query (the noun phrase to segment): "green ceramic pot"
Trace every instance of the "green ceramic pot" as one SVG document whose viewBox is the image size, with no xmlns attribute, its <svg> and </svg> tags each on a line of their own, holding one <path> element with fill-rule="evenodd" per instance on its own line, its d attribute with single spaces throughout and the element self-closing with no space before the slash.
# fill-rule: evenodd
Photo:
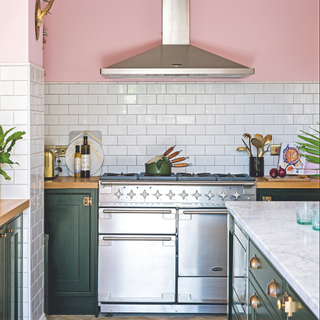
<svg viewBox="0 0 320 320">
<path fill-rule="evenodd" d="M 150 163 L 146 163 L 145 166 L 145 170 L 146 174 L 151 175 L 171 175 L 171 168 L 172 166 L 170 161 L 164 157 L 164 158 L 161 159 L 157 161 Z"/>
</svg>

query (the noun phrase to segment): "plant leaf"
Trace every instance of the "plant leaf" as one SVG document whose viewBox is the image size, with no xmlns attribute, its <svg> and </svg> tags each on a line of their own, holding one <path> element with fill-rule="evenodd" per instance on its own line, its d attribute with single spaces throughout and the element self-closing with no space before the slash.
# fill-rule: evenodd
<svg viewBox="0 0 320 320">
<path fill-rule="evenodd" d="M 12 128 L 11 128 L 4 133 L 3 135 L 3 132 L 0 136 L 0 143 L 3 143 L 6 136 L 6 135 L 14 129 L 16 128 L 14 127 Z"/>
<path fill-rule="evenodd" d="M 11 180 L 11 177 L 7 175 L 7 173 L 3 170 L 0 168 L 0 174 L 3 175 L 6 180 Z"/>
<path fill-rule="evenodd" d="M 313 149 L 309 148 L 301 147 L 296 147 L 300 150 L 306 152 L 310 154 L 319 156 L 320 154 L 319 149 L 311 148 Z M 299 154 L 302 156 L 303 156 L 303 154 Z"/>
<path fill-rule="evenodd" d="M 315 157 L 307 154 L 303 156 L 305 156 L 305 157 L 308 161 L 309 162 L 317 164 L 320 164 L 320 160 L 319 162 L 320 158 L 319 157 Z"/>
<path fill-rule="evenodd" d="M 299 138 L 310 143 L 319 147 L 319 140 L 311 139 L 307 137 L 299 135 L 298 134 L 298 138 Z M 301 144 L 301 142 L 298 143 Z"/>
</svg>

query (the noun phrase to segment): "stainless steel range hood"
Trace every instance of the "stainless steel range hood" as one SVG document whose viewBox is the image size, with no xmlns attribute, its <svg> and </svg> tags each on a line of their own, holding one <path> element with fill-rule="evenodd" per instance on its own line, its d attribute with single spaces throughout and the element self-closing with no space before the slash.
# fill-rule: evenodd
<svg viewBox="0 0 320 320">
<path fill-rule="evenodd" d="M 189 44 L 189 0 L 162 0 L 163 6 L 162 18 L 163 22 L 162 45 L 159 46 L 110 66 L 105 68 L 100 68 L 100 74 L 110 79 L 131 78 L 230 78 L 239 79 L 254 74 L 254 68 L 250 68 L 196 47 Z"/>
</svg>

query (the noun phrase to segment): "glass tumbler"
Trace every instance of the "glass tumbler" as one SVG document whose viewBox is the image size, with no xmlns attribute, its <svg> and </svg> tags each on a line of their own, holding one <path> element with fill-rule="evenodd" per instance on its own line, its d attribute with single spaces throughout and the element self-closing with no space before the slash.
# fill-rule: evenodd
<svg viewBox="0 0 320 320">
<path fill-rule="evenodd" d="M 304 203 L 297 203 L 295 204 L 296 210 L 296 215 L 297 223 L 301 225 L 311 225 L 312 223 L 312 219 L 314 208 L 314 204 L 312 203 L 302 202 Z"/>
<path fill-rule="evenodd" d="M 320 230 L 319 219 L 319 204 L 315 204 L 313 208 L 312 225 L 313 230 L 319 231 Z"/>
</svg>

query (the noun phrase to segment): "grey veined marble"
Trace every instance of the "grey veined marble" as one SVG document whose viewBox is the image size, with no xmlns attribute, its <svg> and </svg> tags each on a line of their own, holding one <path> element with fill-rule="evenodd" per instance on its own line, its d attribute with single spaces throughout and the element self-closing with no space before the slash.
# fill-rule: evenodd
<svg viewBox="0 0 320 320">
<path fill-rule="evenodd" d="M 311 226 L 298 225 L 296 222 L 295 202 L 241 202 L 231 201 L 226 203 L 226 206 L 235 219 L 243 228 L 264 254 L 273 264 L 292 287 L 319 319 L 319 231 L 314 231 Z"/>
</svg>

